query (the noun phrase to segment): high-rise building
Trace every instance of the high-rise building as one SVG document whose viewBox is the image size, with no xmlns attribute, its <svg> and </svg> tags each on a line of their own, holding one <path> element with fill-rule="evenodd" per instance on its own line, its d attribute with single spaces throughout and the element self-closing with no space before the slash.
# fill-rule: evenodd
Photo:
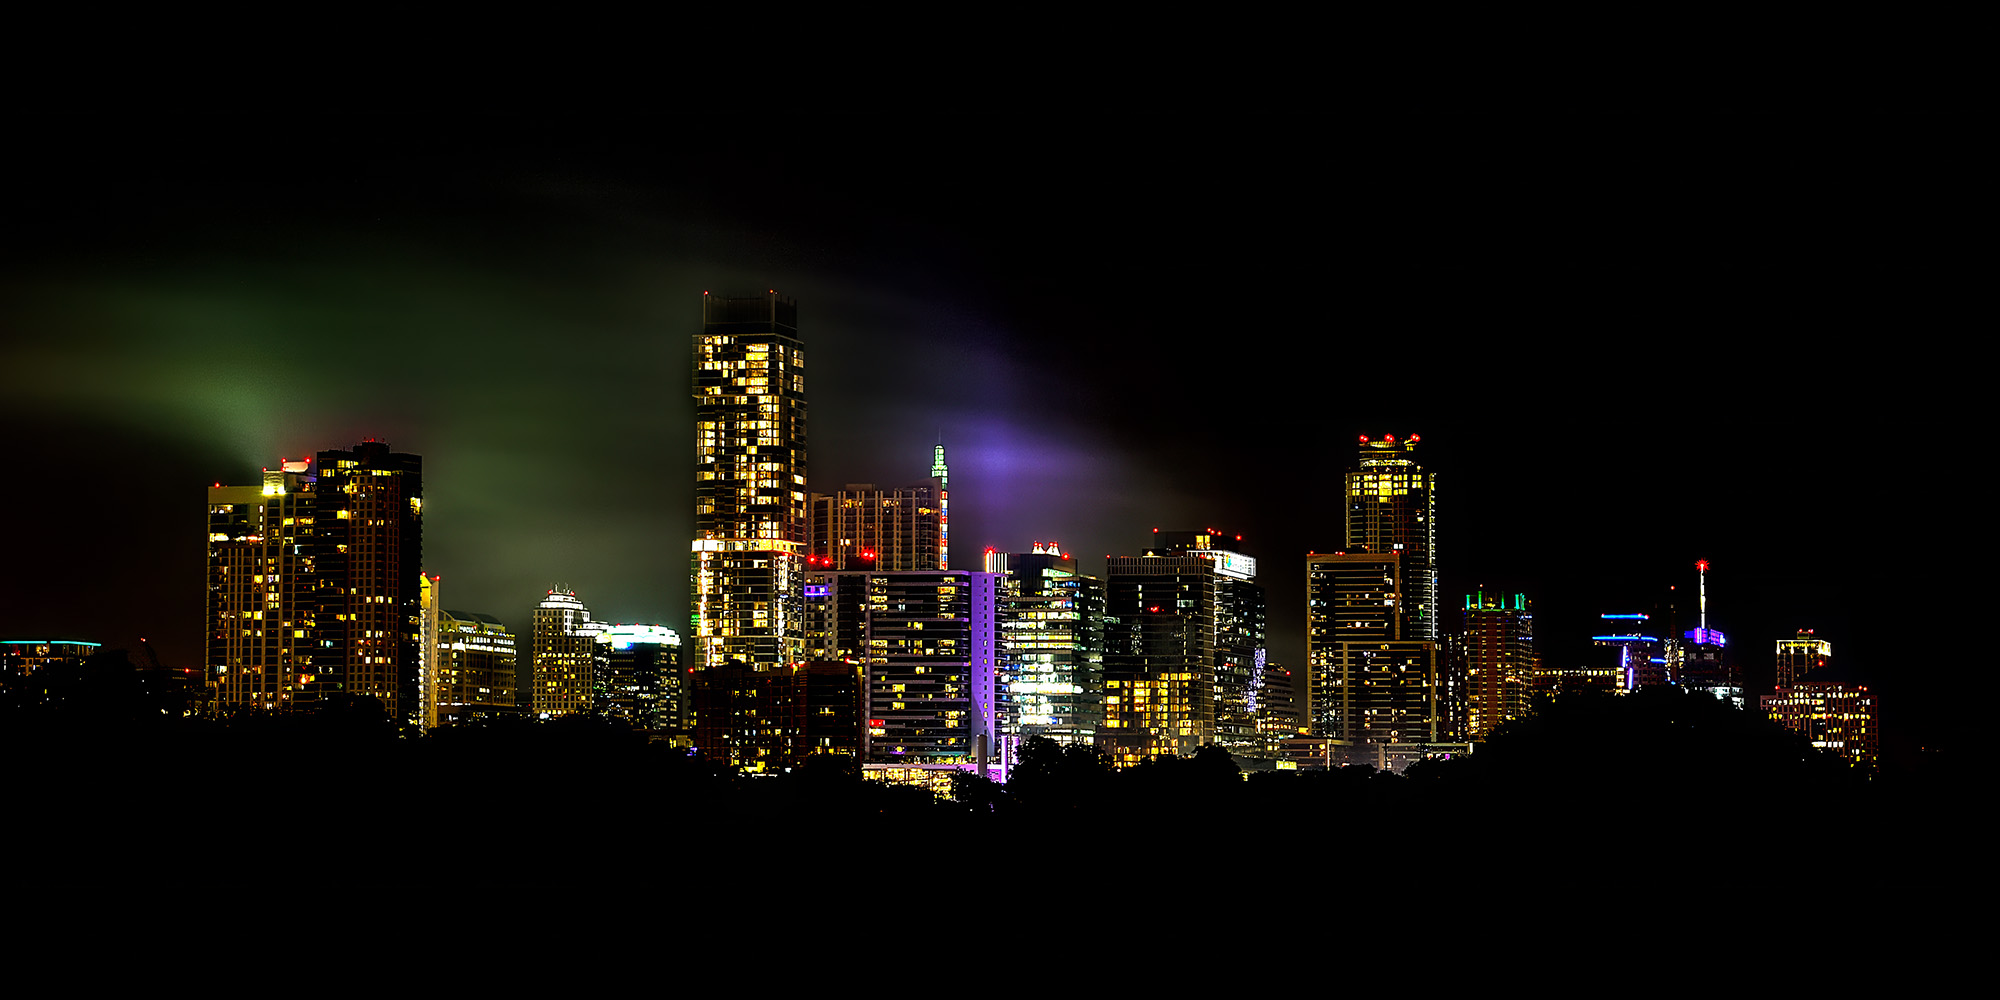
<svg viewBox="0 0 2000 1000">
<path fill-rule="evenodd" d="M 317 592 L 322 582 L 314 568 L 318 548 L 315 535 L 317 477 L 310 473 L 311 459 L 281 459 L 280 470 L 265 469 L 261 486 L 214 486 L 208 490 L 208 524 L 205 671 L 218 709 L 253 708 L 271 710 L 311 707 L 326 693 L 340 690 L 340 671 L 331 652 L 323 656 L 317 626 Z"/>
<path fill-rule="evenodd" d="M 1641 613 L 1600 613 L 1606 633 L 1592 636 L 1593 645 L 1613 650 L 1616 683 L 1611 690 L 1621 694 L 1643 687 L 1668 683 L 1669 672 L 1665 643 L 1659 637 L 1645 634 L 1648 615 Z"/>
<path fill-rule="evenodd" d="M 1440 627 L 1436 553 L 1436 473 L 1423 470 L 1414 456 L 1421 437 L 1413 434 L 1399 442 L 1392 434 L 1376 439 L 1359 437 L 1358 468 L 1345 476 L 1345 552 L 1381 555 L 1399 555 L 1402 600 L 1397 606 L 1402 637 L 1410 641 L 1437 641 Z"/>
<path fill-rule="evenodd" d="M 1360 437 L 1358 469 L 1345 478 L 1345 551 L 1308 555 L 1307 667 L 1312 733 L 1352 746 L 1379 743 L 1455 743 L 1465 738 L 1465 694 L 1462 675 L 1439 648 L 1437 591 L 1435 473 L 1424 470 L 1413 457 L 1420 437 L 1412 435 L 1405 439 Z"/>
<path fill-rule="evenodd" d="M 1760 704 L 1767 717 L 1808 738 L 1815 747 L 1837 753 L 1856 766 L 1873 769 L 1879 758 L 1880 723 L 1878 698 L 1854 676 L 1831 664 L 1813 669 L 1777 689 L 1773 694 L 1760 696 Z"/>
<path fill-rule="evenodd" d="M 996 761 L 999 712 L 997 683 L 1000 655 L 1001 574 L 965 571 L 835 572 L 816 573 L 807 593 L 814 660 L 860 664 L 865 672 L 867 724 L 864 759 L 879 762 L 985 765 Z"/>
<path fill-rule="evenodd" d="M 1155 533 L 1154 544 L 1139 556 L 1114 556 L 1107 559 L 1104 724 L 1097 742 L 1122 767 L 1159 754 L 1189 755 L 1205 743 L 1219 743 L 1234 751 L 1254 750 L 1262 743 L 1256 730 L 1257 700 L 1265 658 L 1265 595 L 1255 582 L 1256 560 L 1236 550 L 1240 540 L 1212 531 Z"/>
<path fill-rule="evenodd" d="M 745 667 L 719 667 L 699 672 L 692 681 L 695 748 L 706 758 L 754 773 L 770 773 L 799 765 L 810 755 L 860 756 L 864 740 L 864 667 L 858 663 L 814 661 L 761 671 Z"/>
<path fill-rule="evenodd" d="M 696 461 L 695 520 L 691 558 L 691 618 L 696 670 L 734 664 L 761 671 L 804 660 L 803 591 L 808 543 L 805 359 L 793 300 L 771 292 L 761 296 L 722 297 L 703 294 L 703 329 L 694 338 L 692 363 Z"/>
<path fill-rule="evenodd" d="M 1002 732 L 1015 741 L 1038 736 L 1062 743 L 1093 745 L 1103 720 L 1105 582 L 1078 572 L 1075 560 L 1054 543 L 1037 543 L 1031 552 L 1008 555 L 990 549 L 986 554 L 986 572 L 1004 573 L 1002 605 Z"/>
<path fill-rule="evenodd" d="M 1832 658 L 1831 642 L 1816 638 L 1813 629 L 1799 630 L 1795 638 L 1776 640 L 1776 655 L 1775 689 L 1781 690 L 1792 685 L 1812 670 L 1830 665 Z"/>
<path fill-rule="evenodd" d="M 321 648 L 318 657 L 340 668 L 346 694 L 379 698 L 392 719 L 421 722 L 420 669 L 422 658 L 422 468 L 419 456 L 390 452 L 387 443 L 368 440 L 348 450 L 318 452 L 314 571 L 318 577 L 316 621 Z"/>
<path fill-rule="evenodd" d="M 597 637 L 607 629 L 605 623 L 591 621 L 587 607 L 569 590 L 551 589 L 533 613 L 532 652 L 533 713 L 544 718 L 589 712 L 596 708 L 596 687 L 599 670 Z"/>
<path fill-rule="evenodd" d="M 260 487 L 212 487 L 209 492 L 208 627 L 207 670 L 219 707 L 306 708 L 335 693 L 379 699 L 390 717 L 417 726 L 427 722 L 422 671 L 426 652 L 422 595 L 422 474 L 419 456 L 390 452 L 386 442 L 366 441 L 350 450 L 321 451 L 315 459 L 281 460 L 280 470 L 266 470 Z"/>
<path fill-rule="evenodd" d="M 439 725 L 520 713 L 521 709 L 517 702 L 517 659 L 516 638 L 501 621 L 490 615 L 440 609 L 437 619 L 437 650 L 433 660 L 437 683 L 436 708 Z"/>
<path fill-rule="evenodd" d="M 670 627 L 647 624 L 609 624 L 596 635 L 598 669 L 593 679 L 593 702 L 596 710 L 607 716 L 624 719 L 643 730 L 669 730 L 682 728 L 686 698 L 682 673 L 679 667 L 681 639 Z"/>
<path fill-rule="evenodd" d="M 921 485 L 885 488 L 870 484 L 850 484 L 831 494 L 812 494 L 811 569 L 907 571 L 948 569 L 946 491 L 941 477 Z"/>
<path fill-rule="evenodd" d="M 1746 708 L 1746 697 L 1738 667 L 1728 648 L 1725 634 L 1720 630 L 1708 628 L 1706 617 L 1706 584 L 1707 560 L 1697 562 L 1700 584 L 1699 627 L 1684 632 L 1667 655 L 1671 681 L 1689 690 L 1700 691 L 1729 702 L 1738 709 Z"/>
<path fill-rule="evenodd" d="M 1532 611 L 1524 594 L 1513 594 L 1511 602 L 1503 595 L 1486 596 L 1483 591 L 1465 597 L 1462 648 L 1467 685 L 1467 729 L 1470 739 L 1481 739 L 1504 723 L 1527 717 L 1532 708 L 1533 676 L 1539 662 L 1534 639 Z"/>
</svg>

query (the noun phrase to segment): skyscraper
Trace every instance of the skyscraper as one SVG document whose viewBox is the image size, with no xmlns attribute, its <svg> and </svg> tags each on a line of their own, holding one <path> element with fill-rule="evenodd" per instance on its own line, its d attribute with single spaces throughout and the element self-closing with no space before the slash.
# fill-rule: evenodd
<svg viewBox="0 0 2000 1000">
<path fill-rule="evenodd" d="M 867 721 L 864 756 L 868 761 L 943 764 L 983 763 L 994 759 L 998 717 L 999 625 L 1002 574 L 962 571 L 830 572 L 818 573 L 808 595 L 813 660 L 862 664 L 865 673 Z"/>
<path fill-rule="evenodd" d="M 322 661 L 316 619 L 319 578 L 314 569 L 317 547 L 314 535 L 316 477 L 309 472 L 311 459 L 281 459 L 280 470 L 265 469 L 261 486 L 215 486 L 208 490 L 205 672 L 218 709 L 251 708 L 270 710 L 311 707 L 325 693 L 339 690 L 339 671 L 330 653 Z"/>
<path fill-rule="evenodd" d="M 1003 637 L 1001 686 L 1003 732 L 1016 739 L 1040 736 L 1062 743 L 1093 745 L 1103 720 L 1105 582 L 1078 572 L 1076 561 L 1056 545 L 1037 543 L 1031 552 L 1008 555 L 988 550 L 985 571 L 1003 574 L 1001 627 Z"/>
<path fill-rule="evenodd" d="M 392 718 L 409 723 L 421 722 L 420 667 L 424 654 L 421 599 L 423 482 L 420 456 L 390 452 L 387 443 L 369 440 L 347 450 L 318 453 L 313 569 L 321 581 L 316 589 L 316 621 L 321 648 L 317 655 L 339 667 L 347 694 L 379 698 Z"/>
<path fill-rule="evenodd" d="M 533 613 L 532 654 L 533 713 L 546 718 L 592 711 L 594 707 L 599 663 L 597 638 L 606 628 L 604 623 L 591 621 L 586 607 L 571 591 L 551 589 Z"/>
<path fill-rule="evenodd" d="M 1832 658 L 1831 642 L 1817 638 L 1811 629 L 1803 629 L 1792 639 L 1779 639 L 1776 643 L 1775 689 L 1783 689 L 1790 686 L 1814 669 L 1830 665 Z"/>
<path fill-rule="evenodd" d="M 1399 443 L 1393 434 L 1376 439 L 1360 436 L 1357 469 L 1345 475 L 1345 552 L 1399 555 L 1401 564 L 1401 602 L 1398 606 L 1400 638 L 1413 641 L 1436 641 L 1440 625 L 1437 583 L 1435 473 L 1425 471 L 1414 458 L 1420 436 L 1412 434 Z"/>
<path fill-rule="evenodd" d="M 595 708 L 609 716 L 624 719 L 643 730 L 670 730 L 681 728 L 688 699 L 679 663 L 681 638 L 673 629 L 657 624 L 610 624 L 595 637 L 598 652 L 595 661 L 598 668 L 593 683 Z"/>
<path fill-rule="evenodd" d="M 1399 441 L 1392 435 L 1380 438 L 1360 437 L 1357 470 L 1346 475 L 1344 506 L 1345 551 L 1308 555 L 1307 669 L 1313 734 L 1350 743 L 1449 743 L 1464 739 L 1464 690 L 1461 676 L 1440 654 L 1438 639 L 1435 473 L 1425 471 L 1414 458 L 1418 435 Z"/>
<path fill-rule="evenodd" d="M 500 715 L 512 715 L 520 712 L 517 702 L 517 654 L 515 636 L 499 621 L 491 615 L 444 610 L 440 618 L 438 667 L 440 682 L 438 709 L 441 723 Z"/>
<path fill-rule="evenodd" d="M 280 470 L 265 470 L 261 487 L 212 487 L 209 492 L 208 626 L 207 671 L 219 705 L 276 709 L 308 707 L 333 694 L 377 698 L 391 717 L 409 725 L 427 722 L 421 672 L 425 650 L 421 565 L 423 484 L 419 456 L 390 452 L 386 442 L 366 441 L 349 450 L 321 451 L 315 459 L 281 460 Z"/>
<path fill-rule="evenodd" d="M 1265 657 L 1265 600 L 1263 588 L 1255 583 L 1256 560 L 1237 551 L 1238 541 L 1213 531 L 1159 533 L 1142 556 L 1113 556 L 1107 560 L 1104 726 L 1097 741 L 1121 766 L 1164 753 L 1187 755 L 1211 741 L 1240 752 L 1257 748 L 1256 703 Z"/>
<path fill-rule="evenodd" d="M 1530 713 L 1534 672 L 1539 662 L 1534 642 L 1533 615 L 1524 594 L 1515 594 L 1510 603 L 1503 594 L 1489 597 L 1482 592 L 1465 597 L 1462 652 L 1467 680 L 1467 736 L 1479 740 L 1505 722 L 1524 718 Z"/>
<path fill-rule="evenodd" d="M 793 300 L 770 292 L 762 296 L 723 297 L 704 294 L 702 331 L 694 337 L 692 366 L 696 456 L 695 520 L 691 559 L 691 620 L 696 670 L 732 664 L 763 670 L 804 660 L 803 587 L 808 544 L 805 361 Z"/>
<path fill-rule="evenodd" d="M 941 477 L 927 484 L 886 488 L 870 484 L 849 484 L 835 493 L 811 495 L 812 528 L 809 564 L 814 569 L 905 571 L 948 569 L 946 494 Z"/>
<path fill-rule="evenodd" d="M 1708 628 L 1706 614 L 1706 584 L 1707 560 L 1701 560 L 1696 563 L 1699 575 L 1699 624 L 1697 628 L 1685 631 L 1667 655 L 1672 682 L 1690 690 L 1701 691 L 1729 702 L 1738 709 L 1746 708 L 1746 698 L 1738 667 L 1727 647 L 1727 638 L 1721 630 Z"/>
</svg>

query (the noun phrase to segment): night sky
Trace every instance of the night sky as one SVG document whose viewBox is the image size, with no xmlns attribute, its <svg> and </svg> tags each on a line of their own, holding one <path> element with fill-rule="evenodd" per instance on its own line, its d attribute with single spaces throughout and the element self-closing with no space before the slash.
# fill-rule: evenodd
<svg viewBox="0 0 2000 1000">
<path fill-rule="evenodd" d="M 691 504 L 689 349 L 704 292 L 777 290 L 796 299 L 808 354 L 811 487 L 918 481 L 940 434 L 951 458 L 954 566 L 976 569 L 979 550 L 1056 540 L 1099 573 L 1105 554 L 1136 554 L 1155 528 L 1240 532 L 1270 594 L 1273 660 L 1303 665 L 1303 555 L 1340 548 L 1339 487 L 1358 433 L 1423 434 L 1426 467 L 1437 471 L 1445 621 L 1474 586 L 1530 595 L 1547 659 L 1582 663 L 1600 611 L 1652 610 L 1676 583 L 1691 628 L 1695 559 L 1710 559 L 1710 625 L 1728 631 L 1753 685 L 1769 683 L 1772 640 L 1811 626 L 1890 699 L 1923 697 L 1913 675 L 1954 655 L 1924 604 L 1942 592 L 1939 551 L 1981 544 L 1955 529 L 1958 472 L 1932 477 L 1938 452 L 1971 453 L 1958 389 L 1969 377 L 1967 167 L 1956 141 L 1917 127 L 1449 122 L 1362 126 L 1336 117 L 919 120 L 865 116 L 790 121 L 722 115 L 570 123 L 505 118 L 27 122 L 14 132 L 0 278 L 9 485 L 0 638 L 77 637 L 126 647 L 147 636 L 170 666 L 200 659 L 204 487 L 253 482 L 264 465 L 374 437 L 425 459 L 425 562 L 452 609 L 492 614 L 524 632 L 532 605 L 553 585 L 573 587 L 598 619 L 685 624 Z M 1915 731 L 1924 711 L 1888 701 L 1889 725 Z"/>
</svg>

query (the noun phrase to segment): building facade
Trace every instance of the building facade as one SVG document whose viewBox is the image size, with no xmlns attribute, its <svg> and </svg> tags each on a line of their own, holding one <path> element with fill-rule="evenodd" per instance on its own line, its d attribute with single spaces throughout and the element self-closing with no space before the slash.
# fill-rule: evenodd
<svg viewBox="0 0 2000 1000">
<path fill-rule="evenodd" d="M 696 670 L 731 664 L 764 671 L 804 660 L 803 591 L 808 543 L 805 355 L 798 332 L 795 302 L 774 292 L 761 296 L 722 297 L 704 294 L 702 331 L 695 336 L 692 360 L 696 466 L 694 535 L 691 556 L 691 626 Z"/>
<path fill-rule="evenodd" d="M 597 637 L 607 628 L 604 623 L 591 621 L 587 608 L 572 591 L 552 588 L 534 610 L 531 646 L 534 715 L 545 719 L 594 711 L 596 707 L 599 670 Z"/>
<path fill-rule="evenodd" d="M 1789 687 L 1813 670 L 1829 666 L 1832 662 L 1833 651 L 1829 641 L 1818 639 L 1812 629 L 1800 630 L 1794 638 L 1776 640 L 1775 689 L 1780 690 Z"/>
<path fill-rule="evenodd" d="M 1263 588 L 1255 583 L 1256 560 L 1236 550 L 1241 541 L 1214 531 L 1156 533 L 1154 544 L 1139 556 L 1114 556 L 1107 559 L 1104 673 L 1104 725 L 1097 742 L 1121 767 L 1164 754 L 1189 755 L 1206 743 L 1218 743 L 1235 752 L 1253 751 L 1261 745 L 1256 719 L 1264 665 L 1266 604 Z"/>
<path fill-rule="evenodd" d="M 1031 552 L 1011 555 L 988 551 L 985 571 L 1003 574 L 1002 617 L 1001 730 L 1013 742 L 1037 736 L 1068 744 L 1094 745 L 1104 717 L 1105 582 L 1078 572 L 1076 561 L 1057 545 L 1036 543 Z"/>
<path fill-rule="evenodd" d="M 969 571 L 845 572 L 816 573 L 807 589 L 812 660 L 858 664 L 864 672 L 866 719 L 863 754 L 867 761 L 919 764 L 972 764 L 979 768 L 998 761 L 1001 574 Z"/>
<path fill-rule="evenodd" d="M 521 713 L 518 702 L 516 638 L 502 622 L 490 615 L 441 609 L 437 617 L 435 665 L 437 724 L 443 725 Z"/>
<path fill-rule="evenodd" d="M 319 452 L 316 458 L 286 459 L 256 487 L 213 486 L 209 491 L 205 664 L 208 682 L 219 707 L 276 710 L 311 707 L 334 694 L 378 698 L 389 716 L 411 726 L 427 724 L 422 556 L 422 470 L 419 456 L 391 452 L 385 442 L 365 441 L 352 449 Z"/>
<path fill-rule="evenodd" d="M 608 624 L 596 635 L 597 653 L 593 661 L 599 666 L 592 683 L 594 709 L 603 715 L 624 719 L 640 729 L 650 731 L 676 730 L 683 727 L 687 702 L 685 679 L 680 668 L 681 638 L 668 626 L 648 624 Z"/>
<path fill-rule="evenodd" d="M 1807 675 L 1759 699 L 1766 717 L 1806 737 L 1817 748 L 1836 753 L 1856 766 L 1873 769 L 1879 761 L 1880 724 L 1878 700 L 1868 687 L 1849 678 L 1839 677 L 1831 667 Z"/>
<path fill-rule="evenodd" d="M 1456 744 L 1466 738 L 1466 691 L 1460 665 L 1441 650 L 1438 626 L 1435 473 L 1423 469 L 1414 457 L 1420 437 L 1360 437 L 1357 468 L 1345 478 L 1345 550 L 1310 554 L 1307 560 L 1307 677 L 1312 733 L 1352 747 L 1378 743 Z"/>
<path fill-rule="evenodd" d="M 924 485 L 884 488 L 869 484 L 850 484 L 831 494 L 812 494 L 811 568 L 816 569 L 903 571 L 948 569 L 946 491 L 940 478 Z"/>
<path fill-rule="evenodd" d="M 1534 670 L 1540 665 L 1534 639 L 1533 614 L 1525 595 L 1486 595 L 1483 591 L 1465 597 L 1464 627 L 1460 646 L 1467 686 L 1467 733 L 1469 739 L 1480 740 L 1504 723 L 1528 717 L 1532 709 Z"/>
<path fill-rule="evenodd" d="M 1606 632 L 1592 636 L 1593 645 L 1610 650 L 1617 679 L 1613 691 L 1624 693 L 1644 687 L 1669 683 L 1670 671 L 1666 644 L 1661 638 L 1645 633 L 1650 616 L 1642 613 L 1600 613 Z"/>
</svg>

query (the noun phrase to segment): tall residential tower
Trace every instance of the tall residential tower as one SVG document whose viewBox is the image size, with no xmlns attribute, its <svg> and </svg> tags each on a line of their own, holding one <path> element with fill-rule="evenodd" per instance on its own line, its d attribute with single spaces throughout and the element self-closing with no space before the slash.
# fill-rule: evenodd
<svg viewBox="0 0 2000 1000">
<path fill-rule="evenodd" d="M 281 460 L 280 470 L 265 470 L 261 486 L 211 487 L 208 506 L 207 675 L 219 705 L 277 710 L 308 707 L 333 696 L 377 698 L 391 718 L 414 725 L 428 723 L 421 671 L 425 653 L 421 571 L 423 486 L 420 456 L 390 452 L 387 443 L 366 440 L 350 450 L 321 451 L 315 459 Z"/>
<path fill-rule="evenodd" d="M 1463 740 L 1465 705 L 1462 678 L 1440 654 L 1437 596 L 1435 474 L 1422 469 L 1415 457 L 1418 435 L 1404 439 L 1360 437 L 1358 467 L 1345 477 L 1345 551 L 1308 556 L 1308 675 L 1313 733 L 1351 744 L 1448 743 Z"/>
<path fill-rule="evenodd" d="M 764 671 L 804 660 L 803 589 L 808 539 L 805 362 L 793 300 L 773 292 L 760 296 L 727 297 L 703 294 L 703 326 L 693 343 L 696 482 L 690 594 L 695 670 L 731 665 Z"/>
</svg>

